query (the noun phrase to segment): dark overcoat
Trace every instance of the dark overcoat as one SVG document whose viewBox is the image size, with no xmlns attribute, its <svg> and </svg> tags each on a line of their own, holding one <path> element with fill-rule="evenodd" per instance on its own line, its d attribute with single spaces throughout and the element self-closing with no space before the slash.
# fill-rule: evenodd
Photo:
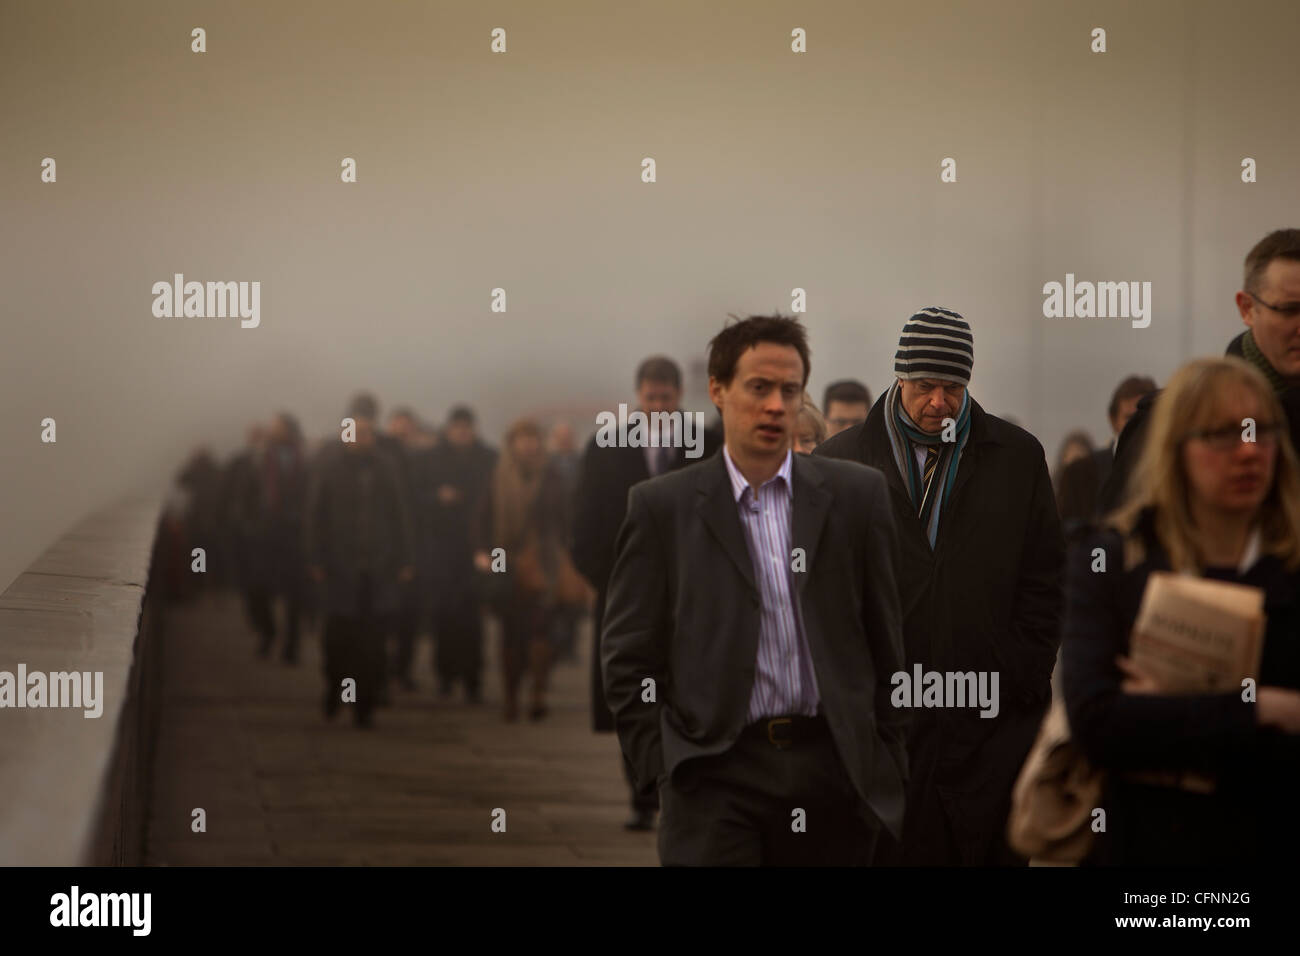
<svg viewBox="0 0 1300 956">
<path fill-rule="evenodd" d="M 246 589 L 263 591 L 295 600 L 301 595 L 306 580 L 303 547 L 303 513 L 306 505 L 307 469 L 300 447 L 269 445 L 260 454 L 245 461 L 233 478 L 231 493 L 231 522 L 237 538 L 243 584 Z"/>
<path fill-rule="evenodd" d="M 403 567 L 414 567 L 413 527 L 403 481 L 393 457 L 376 449 L 346 448 L 340 445 L 327 447 L 316 459 L 310 479 L 305 527 L 305 549 L 309 564 L 323 568 L 322 606 L 326 614 L 352 617 L 359 614 L 359 583 L 364 570 L 372 581 L 373 612 L 386 615 L 397 610 L 399 597 L 399 573 Z M 365 568 L 361 555 L 370 554 Z"/>
<path fill-rule="evenodd" d="M 481 503 L 490 488 L 497 459 L 496 451 L 476 441 L 465 447 L 444 443 L 431 450 L 426 460 L 426 469 L 419 482 L 420 506 L 425 515 L 427 532 L 422 545 L 426 550 L 432 585 L 440 598 L 459 604 L 473 591 L 473 524 L 482 507 Z M 438 489 L 446 484 L 458 492 L 455 500 L 443 501 L 438 495 Z"/>
<path fill-rule="evenodd" d="M 981 718 L 979 708 L 914 708 L 908 738 L 911 771 L 903 846 L 882 846 L 882 861 L 938 865 L 979 865 L 1017 862 L 1004 838 L 1012 787 L 1051 699 L 1051 677 L 1058 649 L 1063 597 L 1064 544 L 1047 464 L 1040 443 L 1027 431 L 989 414 L 972 398 L 970 432 L 949 499 L 941 514 L 935 547 L 932 551 L 892 454 L 884 420 L 883 395 L 863 422 L 821 443 L 814 454 L 854 460 L 881 470 L 886 478 L 901 551 L 899 582 L 908 673 L 919 663 L 925 671 L 999 673 L 998 716 Z"/>
<path fill-rule="evenodd" d="M 1095 838 L 1089 862 L 1116 865 L 1241 865 L 1266 861 L 1290 864 L 1300 846 L 1300 823 L 1293 808 L 1300 780 L 1300 737 L 1257 725 L 1254 705 L 1235 687 L 1223 693 L 1173 696 L 1124 694 L 1116 657 L 1129 652 L 1131 632 L 1150 573 L 1170 570 L 1167 556 L 1156 540 L 1150 510 L 1142 515 L 1134 532 L 1144 540 L 1144 560 L 1125 570 L 1123 537 L 1110 528 L 1095 532 L 1071 551 L 1062 660 L 1064 690 L 1072 736 L 1095 766 L 1108 771 L 1104 802 L 1108 828 Z M 1264 554 L 1249 570 L 1210 569 L 1206 577 L 1262 589 L 1266 628 L 1257 685 L 1300 690 L 1300 572 L 1285 568 L 1278 557 Z M 1216 778 L 1214 793 L 1201 793 L 1135 779 L 1133 774 L 1154 771 L 1191 772 Z M 1097 548 L 1106 559 L 1098 564 Z"/>
</svg>

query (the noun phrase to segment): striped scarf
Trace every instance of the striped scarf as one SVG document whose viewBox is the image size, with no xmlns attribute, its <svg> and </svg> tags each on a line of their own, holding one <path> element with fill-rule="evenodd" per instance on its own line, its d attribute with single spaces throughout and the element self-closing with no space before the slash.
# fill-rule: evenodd
<svg viewBox="0 0 1300 956">
<path fill-rule="evenodd" d="M 920 430 L 907 414 L 901 403 L 901 386 L 899 380 L 895 380 L 886 396 L 884 420 L 894 459 L 925 529 L 931 548 L 935 546 L 940 515 L 945 506 L 954 483 L 962 453 L 969 437 L 970 423 L 970 398 L 968 389 L 963 395 L 963 401 L 956 420 L 956 441 L 942 442 L 942 431 L 932 435 Z M 938 458 L 927 483 L 918 467 L 914 452 L 915 445 L 940 447 Z"/>
</svg>

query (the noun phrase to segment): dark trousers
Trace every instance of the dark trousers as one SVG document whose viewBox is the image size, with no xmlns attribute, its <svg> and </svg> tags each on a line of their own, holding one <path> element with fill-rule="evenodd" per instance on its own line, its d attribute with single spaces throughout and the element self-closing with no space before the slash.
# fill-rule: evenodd
<svg viewBox="0 0 1300 956">
<path fill-rule="evenodd" d="M 692 759 L 678 766 L 674 779 L 663 779 L 660 785 L 659 853 L 662 865 L 737 866 L 868 865 L 881 827 L 863 803 L 844 768 L 829 732 L 792 744 L 789 749 L 777 750 L 762 733 L 747 730 L 728 751 L 715 756 Z M 796 810 L 803 810 L 805 832 L 795 832 Z"/>
<path fill-rule="evenodd" d="M 327 685 L 326 694 L 340 700 L 342 692 L 342 680 L 352 678 L 356 683 L 355 719 L 359 722 L 367 722 L 379 699 L 384 672 L 384 628 L 381 619 L 373 610 L 370 580 L 363 576 L 359 587 L 358 612 L 355 616 L 331 614 L 326 619 L 324 631 L 324 667 Z"/>
<path fill-rule="evenodd" d="M 1006 840 L 1006 822 L 1010 813 L 1013 778 L 1005 777 L 1001 787 L 989 781 L 977 789 L 969 784 L 954 787 L 940 775 L 940 768 L 953 760 L 946 749 L 940 724 L 932 711 L 914 718 L 907 744 L 910 777 L 906 793 L 906 810 L 901 843 L 888 833 L 882 834 L 872 862 L 873 866 L 969 867 L 1025 867 L 1029 862 L 1012 851 Z M 985 754 L 995 745 L 987 744 Z M 980 758 L 991 762 L 993 756 Z"/>
<path fill-rule="evenodd" d="M 399 608 L 393 617 L 394 650 L 389 670 L 389 676 L 403 680 L 411 678 L 411 670 L 420 618 L 419 607 L 419 596 L 414 583 L 409 582 L 402 585 Z"/>
<path fill-rule="evenodd" d="M 435 669 L 441 686 L 449 689 L 454 680 L 462 680 L 468 693 L 475 695 L 480 689 L 483 663 L 482 644 L 482 621 L 480 611 L 472 592 L 471 582 L 467 582 L 459 594 L 438 600 L 433 610 L 433 627 L 436 639 Z"/>
<path fill-rule="evenodd" d="M 259 636 L 259 653 L 264 656 L 269 653 L 274 642 L 276 631 L 274 616 L 274 596 L 270 588 L 250 588 L 245 595 L 247 614 Z M 286 640 L 282 654 L 285 661 L 297 661 L 300 634 L 300 603 L 295 593 L 284 594 Z"/>
</svg>

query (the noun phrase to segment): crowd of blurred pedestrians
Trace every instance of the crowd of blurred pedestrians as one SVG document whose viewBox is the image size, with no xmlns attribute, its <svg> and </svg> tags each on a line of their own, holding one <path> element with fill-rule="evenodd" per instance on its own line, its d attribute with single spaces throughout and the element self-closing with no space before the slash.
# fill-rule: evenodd
<svg viewBox="0 0 1300 956">
<path fill-rule="evenodd" d="M 572 427 L 560 420 L 545 430 L 537 420 L 522 418 L 509 428 L 501 455 L 479 437 L 474 410 L 462 404 L 452 408 L 441 428 L 430 427 L 411 408 L 395 408 L 382 423 L 375 396 L 362 392 L 348 404 L 339 433 L 308 443 L 294 415 L 284 412 L 247 428 L 245 446 L 223 463 L 202 448 L 179 470 L 155 546 L 156 579 L 172 600 L 186 600 L 206 588 L 239 592 L 258 656 L 296 665 L 304 628 L 320 628 L 326 681 L 320 706 L 328 718 L 349 702 L 357 726 L 372 726 L 376 708 L 390 703 L 393 689 L 418 690 L 413 668 L 418 640 L 431 637 L 434 686 L 439 699 L 450 699 L 459 687 L 469 704 L 482 702 L 484 609 L 500 618 L 504 640 L 502 660 L 506 720 L 519 718 L 518 689 L 527 674 L 529 719 L 545 718 L 547 685 L 553 664 L 576 659 L 576 633 L 590 603 L 590 590 L 572 566 L 569 537 L 577 461 Z"/>
</svg>

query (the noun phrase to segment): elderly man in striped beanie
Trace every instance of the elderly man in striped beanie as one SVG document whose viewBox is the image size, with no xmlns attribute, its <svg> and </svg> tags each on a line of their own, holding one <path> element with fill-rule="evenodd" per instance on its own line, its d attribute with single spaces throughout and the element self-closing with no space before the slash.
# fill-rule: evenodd
<svg viewBox="0 0 1300 956">
<path fill-rule="evenodd" d="M 912 711 L 908 742 L 910 771 L 903 841 L 882 840 L 876 864 L 1013 865 L 1026 863 L 1009 849 L 1004 836 L 1012 787 L 1051 699 L 1051 677 L 1059 641 L 1064 545 L 1045 457 L 1040 443 L 1024 429 L 985 412 L 968 391 L 973 365 L 973 333 L 962 315 L 944 308 L 925 308 L 908 318 L 895 357 L 895 381 L 873 406 L 866 421 L 827 440 L 815 453 L 853 460 L 881 470 L 886 477 L 900 545 L 899 586 L 903 611 L 907 671 L 895 676 L 894 705 Z"/>
</svg>

